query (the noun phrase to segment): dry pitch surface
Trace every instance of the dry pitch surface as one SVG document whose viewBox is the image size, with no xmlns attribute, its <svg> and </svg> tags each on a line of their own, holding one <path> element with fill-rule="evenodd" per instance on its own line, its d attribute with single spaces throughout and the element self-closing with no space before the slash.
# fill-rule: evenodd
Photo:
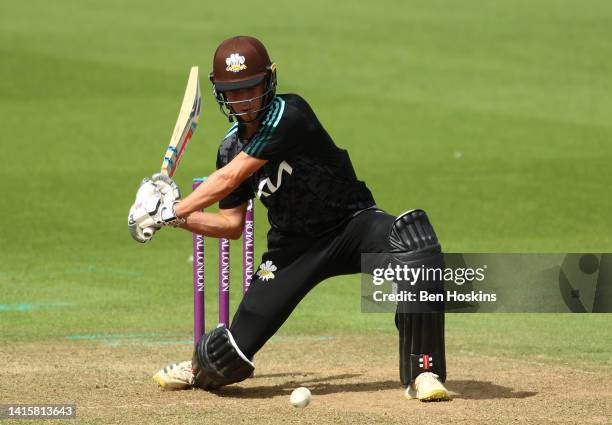
<svg viewBox="0 0 612 425">
<path fill-rule="evenodd" d="M 198 390 L 174 392 L 161 391 L 149 377 L 168 362 L 187 359 L 190 355 L 189 345 L 150 345 L 132 342 L 110 345 L 95 341 L 70 341 L 60 344 L 16 343 L 4 346 L 0 351 L 0 398 L 3 403 L 73 402 L 77 404 L 77 423 L 156 423 L 232 423 L 290 424 L 295 423 L 334 424 L 340 423 L 413 424 L 449 423 L 460 424 L 609 424 L 612 416 L 612 370 L 600 371 L 590 365 L 558 366 L 545 361 L 484 357 L 474 353 L 449 353 L 449 378 L 447 385 L 454 398 L 451 402 L 427 403 L 405 400 L 397 378 L 396 339 L 387 335 L 373 339 L 353 338 L 276 337 L 256 357 L 256 377 L 213 394 Z M 288 403 L 290 392 L 298 386 L 309 387 L 313 394 L 312 403 L 305 409 L 296 409 Z"/>
</svg>

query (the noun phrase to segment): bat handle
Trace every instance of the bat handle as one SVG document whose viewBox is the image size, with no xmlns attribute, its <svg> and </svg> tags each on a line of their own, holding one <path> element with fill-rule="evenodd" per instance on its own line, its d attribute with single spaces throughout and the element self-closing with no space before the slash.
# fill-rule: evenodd
<svg viewBox="0 0 612 425">
<path fill-rule="evenodd" d="M 146 239 L 147 237 L 147 240 L 151 239 L 155 231 L 154 228 L 150 227 L 149 227 L 142 229 L 143 235 Z"/>
</svg>

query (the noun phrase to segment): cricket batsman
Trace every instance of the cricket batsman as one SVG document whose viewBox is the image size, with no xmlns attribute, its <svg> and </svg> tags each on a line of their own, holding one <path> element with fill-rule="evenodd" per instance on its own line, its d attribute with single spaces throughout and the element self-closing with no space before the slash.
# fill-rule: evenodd
<svg viewBox="0 0 612 425">
<path fill-rule="evenodd" d="M 127 223 L 132 237 L 141 243 L 150 239 L 139 225 L 147 214 L 155 232 L 164 227 L 178 227 L 204 236 L 233 239 L 240 238 L 244 224 L 247 202 L 256 195 L 267 209 L 270 228 L 267 238 L 267 248 L 249 289 L 240 303 L 229 328 L 220 325 L 204 335 L 196 345 L 192 360 L 169 365 L 153 376 L 161 387 L 168 389 L 199 388 L 210 390 L 246 380 L 254 371 L 253 357 L 283 324 L 301 300 L 320 282 L 332 276 L 361 273 L 361 253 L 394 253 L 416 268 L 422 264 L 443 266 L 441 247 L 425 211 L 412 210 L 396 217 L 379 208 L 366 184 L 357 178 L 347 151 L 338 147 L 319 121 L 308 103 L 297 94 L 276 94 L 276 67 L 260 40 L 249 36 L 236 36 L 223 41 L 215 51 L 210 79 L 221 112 L 233 123 L 219 146 L 215 171 L 190 195 L 181 200 L 178 188 L 171 178 L 160 174 L 143 180 Z M 426 313 L 400 312 L 395 313 L 395 324 L 399 332 L 399 375 L 407 398 L 425 401 L 447 400 L 444 334 L 444 312 Z M 201 212 L 218 201 L 219 213 Z"/>
</svg>

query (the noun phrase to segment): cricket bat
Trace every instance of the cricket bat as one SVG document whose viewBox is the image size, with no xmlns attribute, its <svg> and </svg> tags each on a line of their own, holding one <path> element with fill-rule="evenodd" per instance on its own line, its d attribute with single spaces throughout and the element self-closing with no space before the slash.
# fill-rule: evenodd
<svg viewBox="0 0 612 425">
<path fill-rule="evenodd" d="M 193 66 L 190 71 L 187 85 L 182 102 L 177 120 L 167 148 L 164 155 L 161 167 L 161 173 L 171 177 L 174 175 L 185 149 L 197 127 L 201 109 L 201 94 L 199 80 L 199 67 Z M 146 227 L 143 231 L 143 235 L 148 238 L 153 237 L 154 229 Z"/>
<path fill-rule="evenodd" d="M 188 143 L 197 127 L 199 119 L 201 107 L 201 96 L 198 72 L 199 70 L 197 66 L 193 66 L 190 71 L 187 85 L 179 113 L 171 138 L 163 159 L 161 168 L 161 172 L 167 176 L 172 177 L 178 165 Z"/>
</svg>

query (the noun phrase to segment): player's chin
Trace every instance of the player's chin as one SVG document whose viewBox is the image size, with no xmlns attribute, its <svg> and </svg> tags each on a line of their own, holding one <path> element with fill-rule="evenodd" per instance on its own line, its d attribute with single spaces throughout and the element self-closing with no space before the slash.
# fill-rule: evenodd
<svg viewBox="0 0 612 425">
<path fill-rule="evenodd" d="M 247 123 L 250 122 L 254 121 L 257 117 L 257 113 L 253 112 L 245 112 L 238 115 L 238 117 L 239 121 Z"/>
</svg>

